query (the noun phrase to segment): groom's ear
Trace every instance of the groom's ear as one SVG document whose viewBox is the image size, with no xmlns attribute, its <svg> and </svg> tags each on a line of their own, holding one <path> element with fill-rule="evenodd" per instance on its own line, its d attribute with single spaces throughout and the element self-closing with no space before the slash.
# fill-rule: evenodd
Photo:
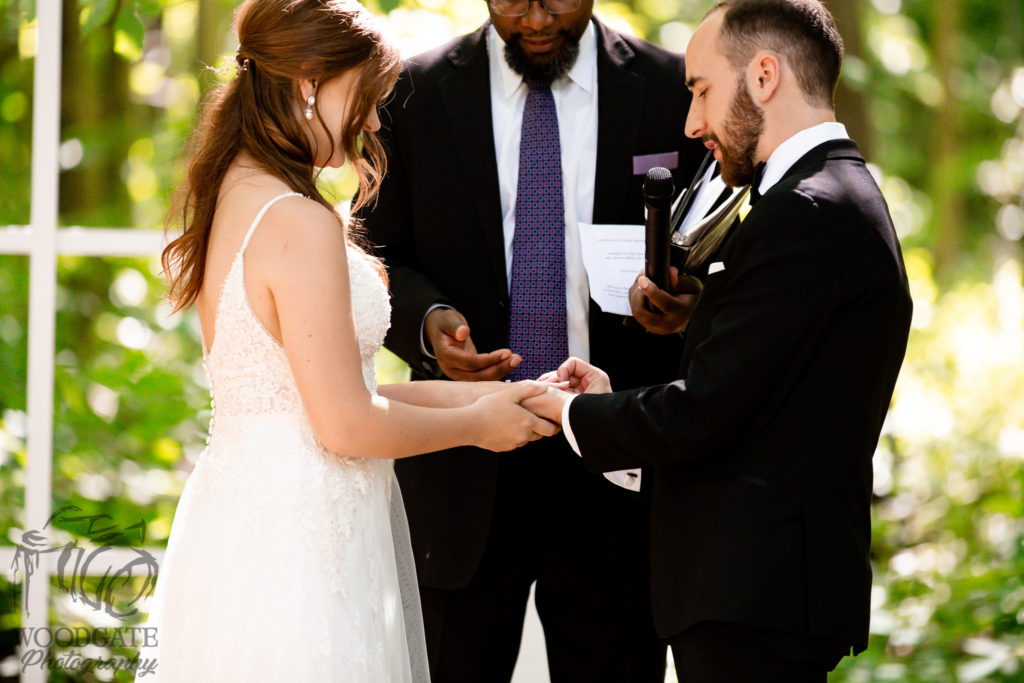
<svg viewBox="0 0 1024 683">
<path fill-rule="evenodd" d="M 779 57 L 775 54 L 766 50 L 762 50 L 757 53 L 748 65 L 745 76 L 751 98 L 758 104 L 762 105 L 772 98 L 781 83 L 782 67 Z"/>
</svg>

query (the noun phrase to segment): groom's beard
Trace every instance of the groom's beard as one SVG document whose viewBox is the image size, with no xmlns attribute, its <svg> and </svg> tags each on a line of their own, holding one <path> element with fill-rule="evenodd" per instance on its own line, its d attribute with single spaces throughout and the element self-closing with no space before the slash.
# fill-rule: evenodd
<svg viewBox="0 0 1024 683">
<path fill-rule="evenodd" d="M 750 184 L 754 171 L 757 146 L 765 125 L 764 113 L 752 100 L 745 80 L 741 77 L 728 114 L 722 126 L 728 143 L 724 143 L 715 133 L 708 133 L 703 139 L 713 141 L 718 144 L 721 154 L 721 174 L 723 182 L 731 187 L 739 187 Z"/>
<path fill-rule="evenodd" d="M 563 30 L 558 33 L 563 40 L 561 48 L 554 55 L 541 59 L 529 56 L 520 45 L 521 34 L 515 33 L 510 36 L 504 47 L 504 56 L 509 67 L 529 84 L 549 86 L 556 80 L 567 74 L 574 64 L 579 54 L 579 43 L 581 36 L 573 36 L 570 32 Z"/>
</svg>

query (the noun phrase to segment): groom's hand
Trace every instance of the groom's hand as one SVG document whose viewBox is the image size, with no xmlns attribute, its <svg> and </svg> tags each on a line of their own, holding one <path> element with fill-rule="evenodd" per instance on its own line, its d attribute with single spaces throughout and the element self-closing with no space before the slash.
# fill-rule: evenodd
<svg viewBox="0 0 1024 683">
<path fill-rule="evenodd" d="M 629 291 L 629 299 L 634 319 L 648 331 L 657 334 L 666 335 L 685 331 L 702 287 L 699 279 L 686 275 L 680 278 L 676 268 L 672 267 L 670 273 L 670 292 L 663 291 L 642 274 L 638 277 Z M 655 310 L 651 311 L 644 307 L 644 300 L 650 300 Z"/>
<path fill-rule="evenodd" d="M 424 322 L 424 332 L 441 369 L 448 378 L 465 381 L 501 380 L 521 362 L 521 356 L 513 353 L 508 349 L 502 349 L 485 354 L 478 353 L 470 335 L 470 329 L 464 316 L 453 308 L 436 308 L 428 314 Z"/>
<path fill-rule="evenodd" d="M 567 382 L 569 391 L 576 393 L 610 393 L 612 389 L 609 376 L 601 369 L 575 357 L 570 357 L 557 369 L 557 378 L 559 382 Z"/>
</svg>

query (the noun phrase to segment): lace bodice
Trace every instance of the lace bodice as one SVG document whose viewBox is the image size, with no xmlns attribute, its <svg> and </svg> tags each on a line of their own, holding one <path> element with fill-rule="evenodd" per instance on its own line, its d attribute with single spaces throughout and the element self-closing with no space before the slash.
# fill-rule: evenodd
<svg viewBox="0 0 1024 683">
<path fill-rule="evenodd" d="M 256 228 L 269 208 L 282 199 L 302 195 L 290 193 L 272 199 L 260 210 L 248 231 L 224 281 L 216 310 L 214 341 L 204 361 L 210 381 L 215 416 L 272 414 L 279 413 L 304 414 L 299 394 L 283 348 L 258 319 L 249 302 L 245 289 L 244 252 Z M 364 381 L 371 392 L 376 391 L 373 357 L 383 341 L 390 324 L 390 303 L 386 287 L 368 258 L 356 248 L 348 247 L 347 256 L 351 285 L 352 307 L 360 351 Z"/>
</svg>

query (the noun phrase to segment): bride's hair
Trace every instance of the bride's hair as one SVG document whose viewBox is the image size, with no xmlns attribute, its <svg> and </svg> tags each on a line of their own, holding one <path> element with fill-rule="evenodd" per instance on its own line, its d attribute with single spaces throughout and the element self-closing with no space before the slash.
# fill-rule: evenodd
<svg viewBox="0 0 1024 683">
<path fill-rule="evenodd" d="M 296 110 L 301 98 L 298 82 L 303 79 L 315 80 L 317 91 L 325 82 L 355 68 L 361 72 L 338 142 L 358 175 L 359 189 L 352 213 L 375 200 L 387 163 L 378 137 L 362 128 L 373 110 L 392 89 L 402 66 L 399 52 L 383 38 L 371 14 L 355 0 L 245 0 L 236 13 L 235 26 L 239 41 L 237 77 L 213 90 L 204 101 L 188 155 L 187 177 L 168 216 L 167 229 L 183 224 L 183 233 L 162 252 L 162 264 L 170 282 L 170 298 L 177 310 L 193 303 L 203 282 L 209 235 L 221 183 L 233 159 L 242 151 L 293 189 L 335 212 L 334 206 L 317 190 L 316 151 Z M 330 145 L 335 145 L 333 131 L 326 131 Z M 321 118 L 314 104 L 314 117 Z"/>
</svg>

